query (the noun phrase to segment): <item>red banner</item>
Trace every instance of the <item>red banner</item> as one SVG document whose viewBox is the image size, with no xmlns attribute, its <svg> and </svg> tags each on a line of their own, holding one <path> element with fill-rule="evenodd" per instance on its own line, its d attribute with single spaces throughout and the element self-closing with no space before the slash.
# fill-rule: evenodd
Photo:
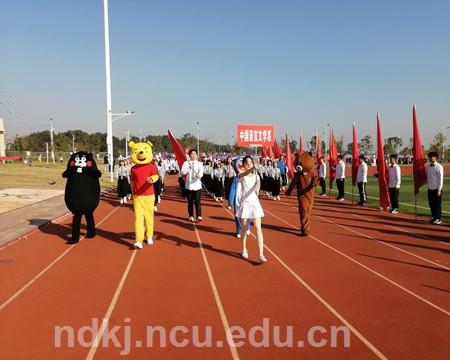
<svg viewBox="0 0 450 360">
<path fill-rule="evenodd" d="M 416 107 L 414 104 L 413 109 L 413 167 L 414 183 L 415 195 L 419 194 L 420 187 L 427 183 L 427 176 L 425 168 L 425 162 L 422 145 L 421 138 L 419 130 L 417 117 L 416 112 Z"/>
<path fill-rule="evenodd" d="M 353 135 L 352 156 L 352 184 L 355 185 L 357 184 L 357 176 L 358 168 L 360 165 L 359 152 L 359 148 L 356 131 L 356 126 L 354 122 L 353 124 Z"/>
<path fill-rule="evenodd" d="M 380 208 L 387 210 L 390 202 L 388 186 L 387 179 L 387 170 L 385 161 L 384 156 L 384 141 L 383 139 L 379 115 L 377 112 L 377 162 L 378 180 L 379 188 Z"/>
<path fill-rule="evenodd" d="M 267 146 L 265 147 L 273 146 L 275 138 L 274 133 L 274 127 L 270 125 L 246 125 L 238 124 L 237 129 L 237 145 L 242 147 L 255 146 Z"/>
</svg>

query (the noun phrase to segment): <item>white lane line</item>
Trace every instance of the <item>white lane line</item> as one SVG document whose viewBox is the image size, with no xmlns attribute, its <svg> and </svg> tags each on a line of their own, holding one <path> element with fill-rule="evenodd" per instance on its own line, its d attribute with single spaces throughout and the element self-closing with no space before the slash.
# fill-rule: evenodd
<svg viewBox="0 0 450 360">
<path fill-rule="evenodd" d="M 385 224 L 381 226 L 386 226 L 392 229 L 407 233 L 428 240 L 437 241 L 447 246 L 450 246 L 450 242 L 435 240 L 425 235 L 418 233 L 409 231 L 396 226 L 393 226 Z M 351 216 L 358 217 L 367 221 L 374 222 L 376 223 L 376 221 L 356 214 L 350 214 Z M 365 208 L 371 211 L 377 211 L 377 208 L 367 207 Z M 404 219 L 409 219 L 406 217 L 400 217 Z M 334 210 L 333 208 L 333 211 L 343 212 L 342 211 Z M 413 221 L 413 218 L 409 220 Z M 323 205 L 318 205 L 321 206 Z"/>
<path fill-rule="evenodd" d="M 92 360 L 94 357 L 97 351 L 99 343 L 104 334 L 105 330 L 108 325 L 111 315 L 116 305 L 121 292 L 136 256 L 138 250 L 134 250 L 126 267 L 124 271 L 114 294 L 110 304 L 104 317 L 103 316 L 102 324 L 99 330 L 87 356 L 85 360 Z"/>
<path fill-rule="evenodd" d="M 330 245 L 326 243 L 311 235 L 307 235 L 312 239 L 347 259 L 377 276 L 412 296 L 446 315 L 450 317 L 450 312 L 442 308 L 417 294 L 394 281 L 378 272 L 356 260 L 348 255 L 342 252 Z M 272 216 L 280 221 L 293 228 L 293 229 L 297 229 L 297 227 L 290 223 L 279 217 L 267 210 L 264 210 Z"/>
<path fill-rule="evenodd" d="M 230 335 L 231 335 L 229 324 L 223 307 L 215 281 L 212 274 L 211 269 L 204 250 L 202 241 L 195 223 L 194 224 L 194 228 L 201 252 L 204 263 L 212 290 L 215 300 L 221 319 L 227 338 L 227 342 L 229 346 L 233 360 L 238 360 L 239 356 L 236 347 Z"/>
<path fill-rule="evenodd" d="M 335 316 L 344 324 L 348 327 L 351 332 L 364 344 L 375 354 L 378 358 L 387 360 L 387 357 L 379 350 L 366 338 L 347 320 L 330 304 L 323 298 L 303 279 L 293 270 L 269 247 L 265 243 L 264 247 L 295 279 L 299 282 L 323 305 Z M 222 205 L 227 213 L 234 217 L 234 215 L 227 209 Z M 252 231 L 251 235 L 256 239 L 256 237 Z M 263 210 L 267 211 L 266 209 Z"/>
<path fill-rule="evenodd" d="M 352 232 L 356 234 L 375 241 L 381 244 L 395 249 L 402 252 L 426 262 L 444 269 L 446 270 L 450 270 L 450 268 L 423 257 L 415 254 L 391 244 L 387 243 L 382 240 L 379 240 L 373 237 L 342 225 L 318 215 L 313 215 L 316 217 L 324 221 L 342 228 L 350 232 Z"/>
<path fill-rule="evenodd" d="M 327 222 L 343 228 L 349 231 L 365 237 L 371 239 L 375 240 L 380 243 L 412 256 L 420 259 L 424 261 L 447 270 L 450 270 L 450 268 L 433 261 L 425 258 L 413 253 L 388 243 L 384 242 L 383 240 L 379 240 L 373 237 L 363 233 L 359 232 L 337 223 L 324 218 L 318 215 L 313 215 L 313 216 L 321 219 Z M 355 217 L 358 217 L 367 221 L 377 223 L 374 221 L 355 214 L 350 214 Z M 344 211 L 334 209 L 331 210 L 346 215 L 348 214 Z M 281 202 L 283 205 L 297 209 L 297 206 L 292 206 L 284 202 Z M 380 226 L 386 226 L 395 229 L 389 225 L 384 225 L 380 224 Z M 324 207 L 327 205 L 320 205 L 317 207 Z M 399 230 L 409 233 L 408 231 L 400 229 Z M 318 210 L 324 211 L 328 211 L 320 209 Z"/>
<path fill-rule="evenodd" d="M 40 278 L 66 255 L 74 248 L 79 244 L 72 245 L 61 254 L 48 265 L 21 288 L 14 294 L 4 302 L 0 306 L 0 311 L 4 309 L 8 305 L 19 296 Z M 121 207 L 116 207 L 106 216 L 96 225 L 100 225 L 118 210 Z M 80 243 L 85 237 L 84 235 L 80 240 Z"/>
</svg>

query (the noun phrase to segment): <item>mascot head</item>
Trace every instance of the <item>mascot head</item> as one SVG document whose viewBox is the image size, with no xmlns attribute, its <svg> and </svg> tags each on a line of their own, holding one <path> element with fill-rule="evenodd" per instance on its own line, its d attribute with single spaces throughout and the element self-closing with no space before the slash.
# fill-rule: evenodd
<svg viewBox="0 0 450 360">
<path fill-rule="evenodd" d="M 63 174 L 63 177 L 67 177 L 71 174 L 83 174 L 94 175 L 99 178 L 101 175 L 97 168 L 96 163 L 93 157 L 92 153 L 82 151 L 78 151 L 80 152 L 73 153 L 70 158 L 68 162 L 66 170 Z"/>
<path fill-rule="evenodd" d="M 136 143 L 132 141 L 131 140 L 128 144 L 128 145 L 130 149 L 131 161 L 133 164 L 142 165 L 152 163 L 153 159 L 152 144 L 151 142 L 141 143 Z"/>
<path fill-rule="evenodd" d="M 298 172 L 308 173 L 313 170 L 315 166 L 314 159 L 311 153 L 309 152 L 303 152 L 300 154 L 295 154 L 294 166 L 297 173 Z"/>
</svg>

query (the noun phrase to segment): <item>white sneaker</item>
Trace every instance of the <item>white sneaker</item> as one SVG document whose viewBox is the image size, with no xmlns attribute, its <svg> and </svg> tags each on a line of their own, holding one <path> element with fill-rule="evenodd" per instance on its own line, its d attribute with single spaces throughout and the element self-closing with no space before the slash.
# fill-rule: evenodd
<svg viewBox="0 0 450 360">
<path fill-rule="evenodd" d="M 128 202 L 127 201 L 127 197 L 125 197 L 124 196 L 123 201 L 126 205 Z"/>
<path fill-rule="evenodd" d="M 240 234 L 236 234 L 237 239 L 238 238 L 241 238 L 241 234 L 239 233 Z"/>
<path fill-rule="evenodd" d="M 249 236 L 251 235 L 251 230 L 250 229 L 246 231 L 246 235 Z"/>
<path fill-rule="evenodd" d="M 277 200 L 281 201 L 279 200 L 281 200 L 279 195 L 278 197 L 277 195 Z"/>
<path fill-rule="evenodd" d="M 157 204 L 161 203 L 161 199 L 159 195 L 158 200 L 157 202 L 159 203 Z"/>
<path fill-rule="evenodd" d="M 137 241 L 134 245 L 134 247 L 138 249 L 142 249 L 143 247 L 142 243 L 138 242 Z"/>
<path fill-rule="evenodd" d="M 440 225 L 442 223 L 440 219 L 435 219 L 433 222 L 434 225 Z"/>
<path fill-rule="evenodd" d="M 120 204 L 123 204 L 123 198 L 120 199 Z"/>
<path fill-rule="evenodd" d="M 260 263 L 264 263 L 268 261 L 267 260 L 265 256 L 264 255 L 260 255 L 262 256 L 259 256 L 259 259 Z"/>
<path fill-rule="evenodd" d="M 203 220 L 202 216 L 198 216 L 197 218 L 197 222 L 199 222 Z"/>
<path fill-rule="evenodd" d="M 341 198 L 337 201 L 343 202 L 341 201 L 345 201 L 345 199 L 344 198 Z"/>
<path fill-rule="evenodd" d="M 230 206 L 228 206 L 228 209 L 231 210 L 233 208 Z"/>
<path fill-rule="evenodd" d="M 157 206 L 154 206 L 154 212 L 157 213 L 158 211 L 158 210 Z"/>
<path fill-rule="evenodd" d="M 194 222 L 194 217 L 190 216 L 192 217 L 188 217 L 190 218 L 188 219 L 190 222 Z"/>
<path fill-rule="evenodd" d="M 144 241 L 149 245 L 150 245 L 154 244 L 153 239 L 150 237 L 151 238 L 147 238 L 147 240 Z"/>
<path fill-rule="evenodd" d="M 390 212 L 393 214 L 398 214 L 399 213 L 398 209 L 394 209 Z"/>
<path fill-rule="evenodd" d="M 241 253 L 241 257 L 245 259 L 248 259 L 248 252 L 247 250 L 243 250 Z"/>
</svg>

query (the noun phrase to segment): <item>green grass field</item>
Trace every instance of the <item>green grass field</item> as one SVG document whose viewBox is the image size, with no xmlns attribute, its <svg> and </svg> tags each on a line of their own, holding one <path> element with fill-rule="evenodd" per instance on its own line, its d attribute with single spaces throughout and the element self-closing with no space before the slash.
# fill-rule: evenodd
<svg viewBox="0 0 450 360">
<path fill-rule="evenodd" d="M 413 178 L 412 176 L 402 176 L 402 180 L 399 199 L 400 203 L 400 212 L 414 214 L 414 201 Z M 446 176 L 444 179 L 444 184 L 442 204 L 443 215 L 442 220 L 446 222 L 450 222 L 450 177 Z M 379 207 L 379 199 L 378 180 L 373 176 L 368 178 L 367 189 L 368 201 L 368 205 Z M 427 190 L 426 184 L 420 189 L 420 193 L 417 197 L 417 214 L 420 216 L 431 217 L 428 205 Z M 351 200 L 352 194 L 351 178 L 346 178 L 345 186 L 346 198 L 347 200 Z M 359 202 L 359 196 L 357 186 L 353 187 L 353 198 L 355 202 Z M 333 184 L 332 195 L 336 194 L 337 192 L 335 183 Z M 315 190 L 320 193 L 320 187 Z M 327 187 L 330 181 L 327 178 Z"/>
<path fill-rule="evenodd" d="M 41 163 L 34 161 L 32 166 L 20 163 L 8 164 L 0 164 L 0 189 L 11 188 L 28 188 L 51 189 L 64 189 L 67 180 L 61 176 L 66 167 L 66 163 L 60 164 L 61 163 L 51 164 Z M 109 177 L 102 173 L 102 177 L 100 178 L 100 182 L 102 189 L 111 189 L 111 184 L 109 181 Z M 99 170 L 103 171 L 103 164 L 99 162 L 98 166 Z M 115 179 L 113 184 L 115 187 L 116 181 Z"/>
</svg>

